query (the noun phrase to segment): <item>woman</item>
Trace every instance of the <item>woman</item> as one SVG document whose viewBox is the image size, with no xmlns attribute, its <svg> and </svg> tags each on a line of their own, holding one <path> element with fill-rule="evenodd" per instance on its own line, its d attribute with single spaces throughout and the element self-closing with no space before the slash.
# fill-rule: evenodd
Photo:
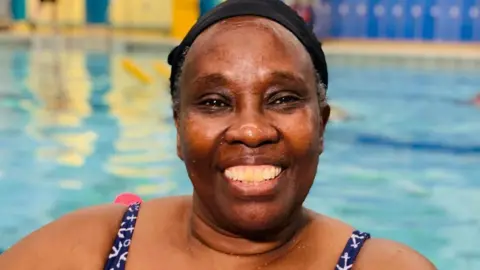
<svg viewBox="0 0 480 270">
<path fill-rule="evenodd" d="M 357 232 L 349 225 L 302 207 L 316 174 L 319 157 L 323 150 L 323 137 L 330 111 L 324 96 L 328 80 L 324 55 L 313 34 L 296 13 L 278 0 L 230 0 L 220 5 L 199 20 L 182 42 L 168 57 L 172 65 L 171 86 L 175 124 L 177 129 L 177 154 L 184 162 L 194 188 L 193 196 L 158 199 L 127 207 L 120 205 L 106 205 L 85 209 L 69 214 L 26 237 L 0 257 L 0 269 L 181 269 L 370 269 L 410 269 L 423 270 L 436 269 L 429 261 L 408 247 L 390 241 L 370 238 L 368 234 Z"/>
</svg>

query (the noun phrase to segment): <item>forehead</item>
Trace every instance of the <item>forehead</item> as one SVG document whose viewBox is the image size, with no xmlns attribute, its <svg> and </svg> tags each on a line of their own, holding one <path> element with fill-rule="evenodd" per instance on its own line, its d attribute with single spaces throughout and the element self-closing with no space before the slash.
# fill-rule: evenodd
<svg viewBox="0 0 480 270">
<path fill-rule="evenodd" d="M 308 77 L 313 77 L 313 65 L 309 55 L 304 47 L 296 37 L 288 30 L 279 24 L 267 19 L 256 17 L 236 17 L 218 23 L 208 29 L 197 38 L 185 59 L 184 72 L 188 72 L 190 76 L 207 73 L 220 73 L 239 79 L 252 78 L 275 72 L 289 72 L 308 80 Z"/>
</svg>

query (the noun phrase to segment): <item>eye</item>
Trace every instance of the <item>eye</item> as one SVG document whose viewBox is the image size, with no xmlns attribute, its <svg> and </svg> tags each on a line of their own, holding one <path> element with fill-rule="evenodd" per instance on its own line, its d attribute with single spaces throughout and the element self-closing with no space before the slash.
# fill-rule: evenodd
<svg viewBox="0 0 480 270">
<path fill-rule="evenodd" d="M 225 98 L 219 96 L 215 96 L 215 97 L 210 96 L 210 97 L 200 100 L 196 105 L 199 111 L 209 114 L 216 113 L 221 113 L 229 111 L 231 107 L 229 100 Z"/>
<path fill-rule="evenodd" d="M 272 110 L 280 112 L 290 113 L 297 109 L 302 107 L 306 105 L 307 97 L 299 91 L 292 90 L 290 91 L 282 91 L 274 93 L 267 99 L 268 101 L 267 106 Z"/>
<path fill-rule="evenodd" d="M 213 107 L 215 108 L 220 107 L 225 107 L 229 106 L 223 101 L 218 99 L 209 99 L 205 100 L 200 103 L 202 106 L 209 107 Z"/>
<path fill-rule="evenodd" d="M 287 95 L 289 96 L 282 96 L 275 99 L 270 103 L 274 105 L 279 105 L 291 103 L 296 102 L 300 100 L 298 97 L 291 95 Z"/>
</svg>

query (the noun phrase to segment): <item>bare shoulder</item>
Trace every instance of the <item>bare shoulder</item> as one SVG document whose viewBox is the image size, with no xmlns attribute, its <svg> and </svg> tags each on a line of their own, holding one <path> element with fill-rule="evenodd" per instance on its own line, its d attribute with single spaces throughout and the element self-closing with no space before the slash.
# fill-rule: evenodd
<svg viewBox="0 0 480 270">
<path fill-rule="evenodd" d="M 140 231 L 145 232 L 154 231 L 158 232 L 160 228 L 178 228 L 179 224 L 183 224 L 189 216 L 191 209 L 191 196 L 174 196 L 155 199 L 142 203 L 141 209 L 137 223 L 137 231 L 136 236 Z M 166 230 L 171 233 L 174 230 Z"/>
<path fill-rule="evenodd" d="M 416 251 L 405 245 L 394 241 L 382 239 L 372 238 L 365 242 L 357 258 L 353 270 L 382 270 L 386 269 L 393 270 L 408 270 L 412 269 L 421 270 L 436 270 L 435 266 L 427 259 Z M 350 238 L 355 229 L 348 224 L 334 218 L 329 217 L 314 213 L 313 215 L 316 229 L 319 233 L 316 241 L 324 243 L 321 250 L 326 254 L 328 254 L 331 260 L 323 262 L 323 265 L 335 264 L 340 256 L 342 251 Z"/>
<path fill-rule="evenodd" d="M 52 223 L 48 224 L 24 238 L 0 256 L 0 269 L 4 270 L 43 269 L 99 269 L 103 267 L 104 260 L 108 254 L 111 245 L 115 237 L 115 233 L 127 206 L 110 204 L 82 209 L 65 215 Z"/>
<path fill-rule="evenodd" d="M 311 245 L 316 247 L 313 256 L 315 256 L 315 265 L 318 265 L 319 269 L 328 268 L 334 269 L 336 264 L 353 232 L 355 229 L 348 224 L 337 219 L 313 212 L 309 212 L 312 219 L 311 225 L 309 225 L 310 229 L 307 234 L 307 242 Z"/>
<path fill-rule="evenodd" d="M 373 270 L 377 269 L 404 270 L 410 269 L 423 270 L 436 270 L 437 268 L 425 257 L 411 248 L 398 242 L 384 239 L 377 239 L 373 238 L 367 241 L 366 241 L 356 261 L 354 268 L 356 270 Z"/>
<path fill-rule="evenodd" d="M 191 206 L 192 202 L 191 196 L 170 196 L 168 197 L 158 198 L 142 203 L 142 212 L 153 211 L 157 212 L 157 214 L 161 214 L 167 216 L 174 214 L 181 208 L 185 208 Z"/>
<path fill-rule="evenodd" d="M 343 248 L 352 233 L 355 229 L 350 225 L 340 220 L 317 213 L 310 211 L 310 216 L 312 217 L 314 228 L 320 233 L 321 239 L 325 239 L 326 237 L 331 238 L 329 242 L 332 243 L 332 242 L 339 243 L 342 248 Z"/>
</svg>

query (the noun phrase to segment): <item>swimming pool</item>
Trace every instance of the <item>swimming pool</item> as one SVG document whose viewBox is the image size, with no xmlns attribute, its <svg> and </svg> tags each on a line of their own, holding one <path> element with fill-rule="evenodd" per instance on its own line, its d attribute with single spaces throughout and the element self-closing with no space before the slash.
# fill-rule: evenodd
<svg viewBox="0 0 480 270">
<path fill-rule="evenodd" d="M 480 136 L 480 110 L 454 102 L 467 99 L 480 89 L 480 68 L 461 69 L 408 67 L 382 64 L 360 66 L 335 59 L 330 63 L 331 73 L 330 100 L 350 112 L 355 120 L 331 123 L 328 127 L 325 152 L 321 159 L 318 176 L 307 201 L 308 206 L 323 213 L 340 218 L 376 236 L 394 239 L 411 245 L 430 258 L 442 269 L 464 269 L 480 267 L 480 250 L 477 245 L 480 234 Z M 7 247 L 31 231 L 69 211 L 85 206 L 113 201 L 116 194 L 125 191 L 137 192 L 146 198 L 188 193 L 192 190 L 182 164 L 175 155 L 175 131 L 172 124 L 167 83 L 157 76 L 154 85 L 142 86 L 120 68 L 122 56 L 96 53 L 73 52 L 61 58 L 63 76 L 56 75 L 52 55 L 35 53 L 27 51 L 1 49 L 0 54 L 0 67 L 2 83 L 0 87 L 0 204 L 0 249 Z M 139 54 L 131 57 L 153 75 L 152 56 Z M 62 80 L 63 90 L 58 89 L 58 80 Z M 68 104 L 61 100 L 69 95 Z M 158 60 L 166 55 L 154 55 Z"/>
</svg>

